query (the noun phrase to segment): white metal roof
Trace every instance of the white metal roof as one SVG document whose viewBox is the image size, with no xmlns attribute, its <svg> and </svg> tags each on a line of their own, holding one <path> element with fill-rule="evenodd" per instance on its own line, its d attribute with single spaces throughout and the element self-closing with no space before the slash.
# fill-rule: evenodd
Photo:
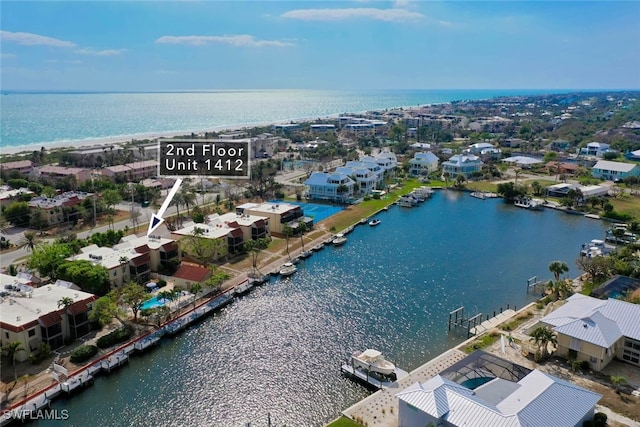
<svg viewBox="0 0 640 427">
<path fill-rule="evenodd" d="M 597 394 L 537 370 L 535 370 L 518 382 L 519 387 L 497 387 L 507 396 L 495 405 L 482 398 L 483 393 L 477 393 L 438 375 L 422 384 L 414 384 L 396 395 L 399 399 L 436 418 L 446 421 L 447 425 L 464 426 L 518 427 L 544 425 L 575 425 L 594 408 L 601 396 Z M 491 387 L 486 387 L 485 392 L 490 392 Z"/>
<path fill-rule="evenodd" d="M 597 311 L 589 316 L 569 322 L 561 326 L 555 328 L 556 332 L 607 348 L 611 347 L 615 342 L 623 336 L 615 321 L 606 318 L 601 312 Z"/>
<path fill-rule="evenodd" d="M 623 172 L 629 172 L 637 166 L 635 164 L 619 162 L 603 160 L 599 160 L 593 167 L 593 169 L 597 169 L 614 171 Z"/>
<path fill-rule="evenodd" d="M 565 304 L 540 320 L 544 323 L 553 326 L 556 331 L 566 333 L 570 336 L 569 332 L 578 333 L 572 327 L 559 329 L 563 326 L 584 318 L 589 318 L 598 324 L 598 328 L 604 334 L 602 339 L 606 340 L 604 336 L 609 337 L 614 333 L 610 322 L 614 322 L 622 335 L 640 341 L 640 305 L 630 303 L 615 299 L 602 300 L 580 294 L 575 294 L 567 299 Z M 580 336 L 595 338 L 595 335 L 589 335 L 582 332 Z M 584 340 L 599 345 L 598 340 L 590 341 Z M 593 316 L 598 311 L 602 316 Z M 583 339 L 576 335 L 575 338 Z"/>
</svg>

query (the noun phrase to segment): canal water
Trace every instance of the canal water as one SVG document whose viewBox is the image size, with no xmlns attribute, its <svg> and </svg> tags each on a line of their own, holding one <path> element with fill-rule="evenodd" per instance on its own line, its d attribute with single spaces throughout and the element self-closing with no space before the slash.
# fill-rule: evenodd
<svg viewBox="0 0 640 427">
<path fill-rule="evenodd" d="M 64 426 L 111 425 L 157 426 L 161 425 L 216 426 L 266 426 L 269 413 L 274 426 L 319 426 L 340 415 L 340 411 L 368 395 L 366 389 L 340 376 L 339 365 L 355 350 L 375 348 L 408 372 L 465 338 L 462 334 L 447 334 L 447 313 L 464 304 L 467 314 L 490 313 L 508 305 L 521 307 L 534 299 L 526 291 L 526 280 L 533 275 L 549 279 L 548 264 L 555 259 L 568 263 L 571 277 L 579 274 L 574 263 L 582 243 L 604 236 L 604 225 L 598 221 L 554 211 L 531 212 L 506 205 L 500 200 L 477 200 L 464 193 L 442 191 L 415 209 L 395 207 L 378 215 L 382 222 L 378 227 L 358 226 L 341 248 L 328 247 L 299 264 L 297 273 L 290 278 L 273 280 L 173 339 L 163 339 L 161 346 L 142 356 L 132 357 L 130 364 L 110 375 L 96 380 L 94 386 L 67 400 L 56 400 L 51 407 L 68 410 L 70 417 Z M 55 421 L 41 421 L 38 425 L 56 425 Z"/>
</svg>

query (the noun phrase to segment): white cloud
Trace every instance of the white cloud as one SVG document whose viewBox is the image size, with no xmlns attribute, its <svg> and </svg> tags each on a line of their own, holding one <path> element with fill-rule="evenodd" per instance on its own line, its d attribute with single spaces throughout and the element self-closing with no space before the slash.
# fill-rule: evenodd
<svg viewBox="0 0 640 427">
<path fill-rule="evenodd" d="M 243 35 L 229 36 L 226 35 L 222 36 L 163 36 L 157 39 L 155 43 L 166 44 L 183 44 L 195 46 L 202 46 L 210 44 L 225 44 L 240 47 L 284 47 L 293 46 L 294 44 L 288 41 L 274 40 L 259 40 L 251 35 Z"/>
<path fill-rule="evenodd" d="M 355 8 L 346 8 L 344 9 L 301 9 L 289 11 L 280 16 L 284 18 L 295 19 L 306 21 L 336 21 L 357 18 L 363 18 L 389 22 L 395 22 L 416 21 L 424 18 L 425 16 L 417 12 L 408 11 L 403 9 Z"/>
<path fill-rule="evenodd" d="M 405 8 L 409 6 L 410 4 L 410 0 L 395 0 L 393 3 L 394 7 L 397 8 Z"/>
<path fill-rule="evenodd" d="M 63 64 L 75 64 L 73 65 L 81 64 L 84 62 L 80 60 L 67 60 L 49 59 L 45 59 L 44 62 L 50 64 L 62 63 Z"/>
<path fill-rule="evenodd" d="M 12 53 L 3 53 L 1 54 L 0 55 L 0 59 L 13 59 L 17 57 L 17 55 Z"/>
<path fill-rule="evenodd" d="M 119 55 L 126 51 L 126 49 L 111 49 L 97 50 L 89 48 L 84 48 L 80 49 L 74 50 L 74 53 L 85 55 L 102 56 L 112 56 Z"/>
<path fill-rule="evenodd" d="M 71 42 L 53 38 L 35 34 L 32 33 L 18 32 L 0 31 L 0 37 L 3 42 L 13 42 L 21 45 L 34 46 L 70 47 L 75 47 L 76 45 Z"/>
</svg>

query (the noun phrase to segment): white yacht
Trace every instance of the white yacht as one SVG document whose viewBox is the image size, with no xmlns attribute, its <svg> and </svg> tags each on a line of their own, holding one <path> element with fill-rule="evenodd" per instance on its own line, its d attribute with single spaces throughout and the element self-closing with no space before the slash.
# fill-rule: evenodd
<svg viewBox="0 0 640 427">
<path fill-rule="evenodd" d="M 391 375 L 396 369 L 394 364 L 384 359 L 381 352 L 373 349 L 368 349 L 363 352 L 355 352 L 352 356 L 352 361 L 353 366 L 362 368 L 370 372 L 376 372 L 385 375 Z"/>
<path fill-rule="evenodd" d="M 343 233 L 339 233 L 335 235 L 335 237 L 332 242 L 334 246 L 339 246 L 343 245 L 347 240 Z"/>
<path fill-rule="evenodd" d="M 374 219 L 369 222 L 369 226 L 376 226 L 380 224 L 382 222 L 378 219 Z"/>
<path fill-rule="evenodd" d="M 297 271 L 297 267 L 292 263 L 290 262 L 286 262 L 282 267 L 278 273 L 282 276 L 289 276 L 293 274 Z"/>
</svg>

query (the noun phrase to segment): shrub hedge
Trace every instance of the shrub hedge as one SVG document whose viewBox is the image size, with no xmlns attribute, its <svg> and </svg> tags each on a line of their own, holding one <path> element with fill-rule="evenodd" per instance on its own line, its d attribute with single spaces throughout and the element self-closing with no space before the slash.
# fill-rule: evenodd
<svg viewBox="0 0 640 427">
<path fill-rule="evenodd" d="M 91 345 L 81 345 L 73 351 L 69 360 L 73 363 L 81 363 L 86 361 L 92 357 L 98 352 L 98 347 Z"/>
<path fill-rule="evenodd" d="M 124 327 L 116 330 L 102 337 L 97 340 L 96 344 L 99 348 L 104 349 L 112 346 L 118 343 L 123 342 L 127 340 L 132 336 L 133 332 L 131 329 Z"/>
</svg>

